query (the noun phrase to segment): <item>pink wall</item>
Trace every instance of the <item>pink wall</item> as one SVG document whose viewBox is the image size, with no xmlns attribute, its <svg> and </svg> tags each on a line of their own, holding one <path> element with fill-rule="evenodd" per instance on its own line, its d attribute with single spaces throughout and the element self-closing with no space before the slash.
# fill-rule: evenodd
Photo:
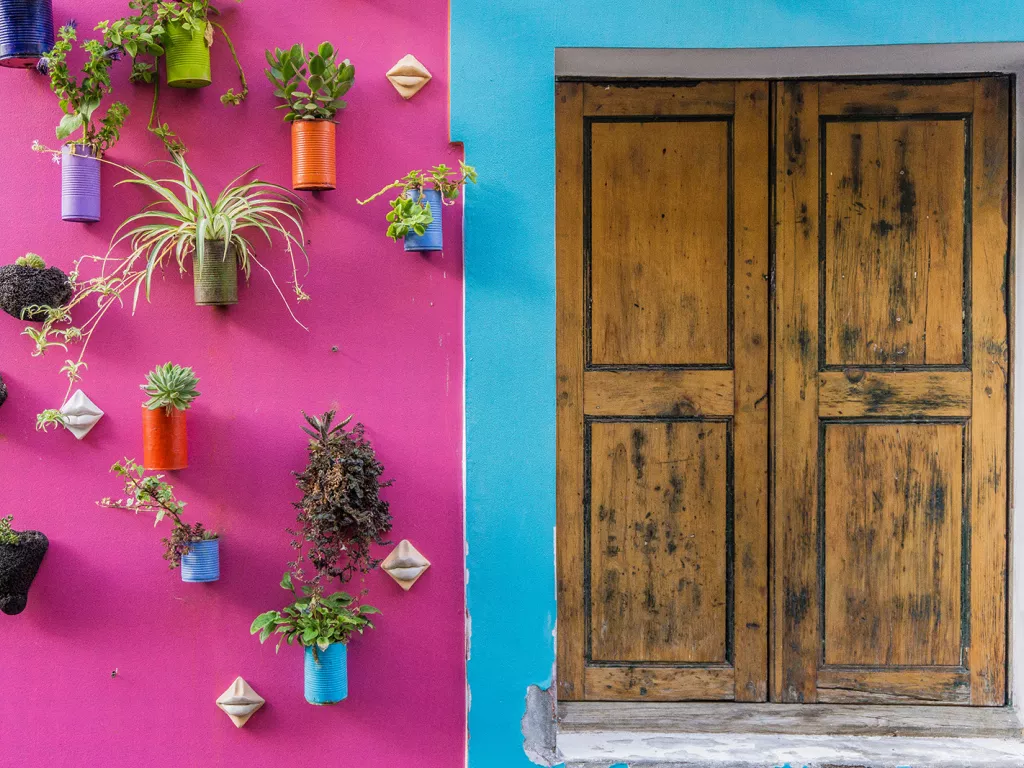
<svg viewBox="0 0 1024 768">
<path fill-rule="evenodd" d="M 191 279 L 169 272 L 155 284 L 153 303 L 110 313 L 91 345 L 83 388 L 108 415 L 82 443 L 67 432 L 35 432 L 34 414 L 62 403 L 61 350 L 34 359 L 21 322 L 0 314 L 0 369 L 11 395 L 0 411 L 0 514 L 14 513 L 16 528 L 40 529 L 52 542 L 23 614 L 0 619 L 0 766 L 131 766 L 310 765 L 322 759 L 338 765 L 454 768 L 462 763 L 464 748 L 464 666 L 461 469 L 462 367 L 460 208 L 445 210 L 447 252 L 426 257 L 407 255 L 383 236 L 386 203 L 362 209 L 354 201 L 410 169 L 460 157 L 447 143 L 447 6 L 444 0 L 351 2 L 246 0 L 225 18 L 251 81 L 252 94 L 238 109 L 221 106 L 217 97 L 235 81 L 225 46 L 214 47 L 214 86 L 201 92 L 164 91 L 164 113 L 191 147 L 188 159 L 213 191 L 250 165 L 262 163 L 261 177 L 289 184 L 290 137 L 263 73 L 265 47 L 330 40 L 357 65 L 356 81 L 338 129 L 339 190 L 316 197 L 305 194 L 311 270 L 304 284 L 313 299 L 296 309 L 309 333 L 294 324 L 265 276 L 256 274 L 236 307 L 224 312 L 193 306 Z M 295 520 L 293 472 L 305 463 L 300 411 L 320 412 L 335 406 L 363 421 L 395 486 L 385 492 L 395 519 L 393 541 L 408 538 L 435 564 L 408 594 L 379 570 L 366 580 L 369 601 L 382 609 L 378 628 L 350 645 L 350 698 L 337 707 L 315 708 L 303 702 L 301 650 L 260 645 L 247 629 L 257 613 L 284 605 L 278 581 L 292 553 L 284 528 Z M 148 520 L 94 506 L 94 501 L 119 490 L 108 466 L 125 455 L 141 457 L 139 385 L 152 366 L 169 360 L 196 367 L 202 394 L 189 416 L 191 467 L 171 477 L 192 514 L 222 533 L 222 579 L 213 585 L 185 585 L 161 558 L 159 536 Z M 103 222 L 90 226 L 60 222 L 60 168 L 29 149 L 34 138 L 51 145 L 59 113 L 45 78 L 20 71 L 0 71 L 1 264 L 32 250 L 65 269 L 82 253 L 103 253 L 115 227 L 148 199 L 134 188 L 113 188 L 117 173 L 104 168 Z M 127 85 L 127 62 L 114 75 L 134 114 L 111 160 L 137 165 L 163 155 L 159 142 L 145 132 L 149 91 Z M 241 674 L 268 702 L 244 729 L 237 729 L 213 702 Z M 408 51 L 425 63 L 435 77 L 411 102 L 402 101 L 383 74 Z M 73 14 L 82 31 L 127 9 L 119 0 L 56 1 L 58 24 Z M 268 260 L 283 267 L 283 254 L 262 249 Z"/>
</svg>

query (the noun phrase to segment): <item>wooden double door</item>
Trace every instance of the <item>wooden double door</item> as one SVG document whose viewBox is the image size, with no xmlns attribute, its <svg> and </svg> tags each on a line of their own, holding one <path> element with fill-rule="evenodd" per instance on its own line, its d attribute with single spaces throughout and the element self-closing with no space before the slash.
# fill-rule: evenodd
<svg viewBox="0 0 1024 768">
<path fill-rule="evenodd" d="M 558 689 L 560 700 L 686 700 L 1003 705 L 1006 699 L 1006 624 L 1010 89 L 1006 77 L 957 80 L 708 82 L 662 85 L 559 83 L 556 94 L 557 149 Z"/>
</svg>

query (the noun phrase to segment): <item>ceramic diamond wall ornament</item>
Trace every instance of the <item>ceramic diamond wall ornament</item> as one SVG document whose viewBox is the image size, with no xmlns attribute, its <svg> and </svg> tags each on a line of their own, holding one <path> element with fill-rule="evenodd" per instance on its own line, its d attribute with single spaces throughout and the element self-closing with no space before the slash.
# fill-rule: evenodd
<svg viewBox="0 0 1024 768">
<path fill-rule="evenodd" d="M 105 413 L 89 399 L 80 388 L 72 396 L 62 407 L 59 411 L 67 418 L 66 427 L 78 440 L 83 439 L 91 430 Z"/>
<path fill-rule="evenodd" d="M 217 706 L 224 711 L 238 728 L 244 726 L 250 717 L 265 704 L 265 700 L 254 691 L 242 677 L 237 677 L 230 687 L 216 701 Z"/>
<path fill-rule="evenodd" d="M 404 99 L 409 99 L 417 93 L 431 78 L 430 72 L 412 54 L 407 54 L 392 67 L 387 73 L 388 79 Z"/>
<path fill-rule="evenodd" d="M 395 549 L 383 562 L 381 567 L 407 592 L 426 570 L 430 566 L 430 562 L 407 540 L 402 540 Z"/>
</svg>

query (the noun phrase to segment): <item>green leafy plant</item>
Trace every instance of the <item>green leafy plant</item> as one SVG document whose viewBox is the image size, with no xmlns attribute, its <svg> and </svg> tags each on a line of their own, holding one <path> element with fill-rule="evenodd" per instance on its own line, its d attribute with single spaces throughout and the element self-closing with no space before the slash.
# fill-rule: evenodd
<svg viewBox="0 0 1024 768">
<path fill-rule="evenodd" d="M 195 388 L 199 379 L 194 375 L 192 367 L 185 368 L 169 362 L 162 366 L 158 366 L 147 375 L 147 383 L 139 386 L 149 396 L 149 400 L 143 406 L 149 410 L 165 409 L 169 415 L 172 409 L 186 411 L 200 394 Z"/>
<path fill-rule="evenodd" d="M 354 83 L 355 68 L 347 58 L 338 63 L 338 53 L 329 42 L 325 42 L 307 55 L 301 43 L 284 50 L 266 51 L 266 58 L 270 68 L 265 73 L 274 87 L 274 95 L 286 103 L 276 108 L 288 110 L 284 119 L 287 123 L 299 120 L 333 120 L 337 112 L 347 106 L 342 98 Z"/>
<path fill-rule="evenodd" d="M 36 429 L 41 431 L 46 432 L 52 427 L 67 427 L 68 423 L 68 419 L 60 410 L 54 409 L 46 409 L 37 415 Z"/>
<path fill-rule="evenodd" d="M 20 266 L 24 266 L 42 270 L 47 268 L 45 261 L 42 257 L 34 253 L 27 253 L 25 256 L 17 258 L 14 265 Z"/>
<path fill-rule="evenodd" d="M 413 199 L 412 192 L 421 193 L 428 186 L 440 192 L 442 205 L 454 204 L 462 188 L 468 183 L 477 183 L 477 175 L 474 168 L 461 161 L 458 172 L 444 164 L 435 165 L 429 172 L 418 170 L 410 171 L 406 176 L 387 185 L 365 200 L 356 200 L 362 206 L 393 190 L 398 190 L 397 196 L 390 201 L 391 211 L 385 216 L 388 223 L 387 236 L 396 241 L 410 234 L 422 235 L 433 221 L 434 214 L 429 203 L 420 195 L 418 199 Z"/>
<path fill-rule="evenodd" d="M 103 34 L 105 44 L 126 53 L 133 60 L 130 82 L 154 85 L 154 92 L 148 129 L 161 140 L 173 156 L 187 151 L 185 145 L 166 122 L 161 122 L 159 115 L 159 59 L 164 56 L 168 26 L 175 25 L 192 35 L 203 34 L 208 47 L 213 46 L 215 29 L 223 36 L 235 63 L 240 83 L 239 93 L 232 88 L 221 96 L 222 104 L 239 105 L 249 95 L 245 73 L 230 37 L 222 25 L 209 17 L 220 13 L 206 0 L 188 0 L 184 2 L 169 2 L 165 0 L 130 0 L 129 7 L 134 13 L 120 19 L 102 21 L 95 28 Z"/>
<path fill-rule="evenodd" d="M 206 256 L 206 240 L 216 240 L 236 247 L 239 266 L 248 280 L 253 264 L 266 272 L 293 319 L 301 326 L 272 271 L 256 255 L 255 247 L 245 234 L 249 230 L 265 237 L 269 245 L 278 236 L 290 260 L 292 284 L 298 302 L 310 299 L 299 283 L 296 249 L 307 260 L 299 199 L 282 186 L 259 180 L 245 180 L 256 168 L 251 169 L 235 179 L 213 201 L 182 155 L 166 161 L 181 173 L 180 178 L 158 180 L 132 168 L 116 165 L 132 177 L 118 183 L 138 184 L 154 192 L 159 199 L 140 213 L 130 217 L 114 233 L 109 254 L 102 257 L 87 255 L 76 261 L 68 276 L 73 288 L 72 299 L 62 307 L 33 306 L 26 309 L 26 316 L 42 317 L 40 328 L 28 327 L 22 332 L 34 342 L 33 356 L 43 355 L 51 346 L 67 351 L 70 344 L 80 343 L 78 360 L 68 360 L 62 370 L 69 378 L 68 396 L 72 385 L 79 379 L 90 340 L 106 313 L 116 304 L 123 305 L 125 297 L 130 295 L 133 314 L 143 290 L 148 300 L 153 274 L 174 260 L 183 274 L 190 255 L 201 265 Z M 98 268 L 99 274 L 85 280 L 79 272 L 85 264 Z M 126 242 L 131 252 L 119 258 L 111 254 Z M 86 320 L 79 322 L 80 310 L 87 312 Z"/>
<path fill-rule="evenodd" d="M 291 573 L 285 571 L 280 586 L 296 596 L 296 600 L 281 610 L 272 610 L 259 615 L 252 623 L 250 630 L 251 634 L 259 633 L 261 645 L 273 634 L 280 634 L 276 650 L 286 641 L 291 645 L 297 641 L 300 645 L 313 648 L 314 657 L 319 650 L 325 650 L 333 643 L 347 644 L 354 633 L 362 634 L 365 630 L 374 628 L 369 616 L 380 612 L 371 605 L 355 605 L 355 598 L 344 592 L 336 592 L 325 595 L 318 591 L 316 587 L 308 584 L 302 587 L 303 598 L 297 597 Z"/>
<path fill-rule="evenodd" d="M 392 520 L 388 503 L 379 497 L 380 489 L 390 486 L 392 481 L 381 481 L 384 470 L 365 434 L 365 427 L 358 423 L 349 431 L 345 429 L 353 417 L 333 426 L 336 411 L 332 410 L 318 417 L 303 415 L 309 427 L 302 430 L 311 438 L 308 445 L 308 462 L 306 468 L 295 476 L 304 498 L 294 504 L 299 511 L 292 547 L 300 553 L 291 565 L 297 577 L 303 578 L 302 563 L 306 558 L 315 570 L 314 583 L 336 578 L 344 584 L 357 573 L 368 573 L 381 562 L 371 554 L 371 544 L 386 545 L 384 538 L 391 530 Z"/>
<path fill-rule="evenodd" d="M 218 534 L 206 529 L 202 523 L 188 524 L 181 516 L 187 503 L 176 500 L 172 485 L 163 481 L 163 475 L 147 475 L 145 469 L 132 460 L 127 458 L 112 465 L 111 471 L 123 479 L 125 497 L 119 499 L 105 498 L 96 503 L 102 507 L 155 515 L 154 527 L 167 517 L 172 520 L 172 531 L 170 536 L 161 540 L 165 544 L 164 559 L 169 560 L 171 570 L 180 566 L 182 556 L 189 553 L 197 542 L 219 538 Z"/>
<path fill-rule="evenodd" d="M 58 99 L 63 116 L 55 131 L 58 139 L 74 146 L 88 146 L 98 159 L 118 141 L 121 129 L 129 113 L 128 107 L 122 102 L 112 102 L 101 119 L 97 114 L 104 98 L 111 93 L 110 71 L 112 64 L 122 56 L 117 48 L 106 46 L 98 40 L 85 40 L 80 47 L 86 55 L 81 81 L 71 74 L 67 61 L 77 39 L 76 25 L 72 22 L 59 28 L 53 49 L 36 65 L 39 70 L 49 75 L 51 89 Z M 36 141 L 32 147 L 38 151 L 54 152 Z"/>
<path fill-rule="evenodd" d="M 11 525 L 14 519 L 13 514 L 0 518 L 0 544 L 9 545 L 17 545 L 20 540 L 19 534 L 13 531 Z"/>
</svg>

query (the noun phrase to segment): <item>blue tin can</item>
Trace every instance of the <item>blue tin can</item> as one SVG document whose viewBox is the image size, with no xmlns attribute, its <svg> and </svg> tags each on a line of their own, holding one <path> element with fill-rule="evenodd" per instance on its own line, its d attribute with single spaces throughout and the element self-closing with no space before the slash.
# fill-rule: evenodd
<svg viewBox="0 0 1024 768">
<path fill-rule="evenodd" d="M 347 646 L 342 643 L 333 643 L 325 650 L 316 647 L 316 655 L 314 659 L 314 647 L 305 647 L 304 671 L 305 697 L 310 704 L 319 705 L 335 704 L 347 698 L 348 692 L 347 669 Z"/>
<path fill-rule="evenodd" d="M 418 252 L 439 251 L 443 250 L 442 218 L 442 211 L 443 207 L 441 193 L 433 189 L 426 189 L 421 192 L 425 203 L 429 204 L 433 219 L 423 236 L 412 234 L 407 235 L 404 240 L 404 250 L 410 252 Z M 419 200 L 421 193 L 417 190 L 412 190 L 408 193 L 413 200 Z"/>
<path fill-rule="evenodd" d="M 40 58 L 53 48 L 55 40 L 52 4 L 52 0 L 0 0 L 0 66 L 16 68 L 30 68 L 35 66 Z"/>
<path fill-rule="evenodd" d="M 189 553 L 182 556 L 181 565 L 181 577 L 183 582 L 192 583 L 201 583 L 218 581 L 220 575 L 219 552 L 219 539 L 214 539 L 194 542 Z"/>
</svg>

